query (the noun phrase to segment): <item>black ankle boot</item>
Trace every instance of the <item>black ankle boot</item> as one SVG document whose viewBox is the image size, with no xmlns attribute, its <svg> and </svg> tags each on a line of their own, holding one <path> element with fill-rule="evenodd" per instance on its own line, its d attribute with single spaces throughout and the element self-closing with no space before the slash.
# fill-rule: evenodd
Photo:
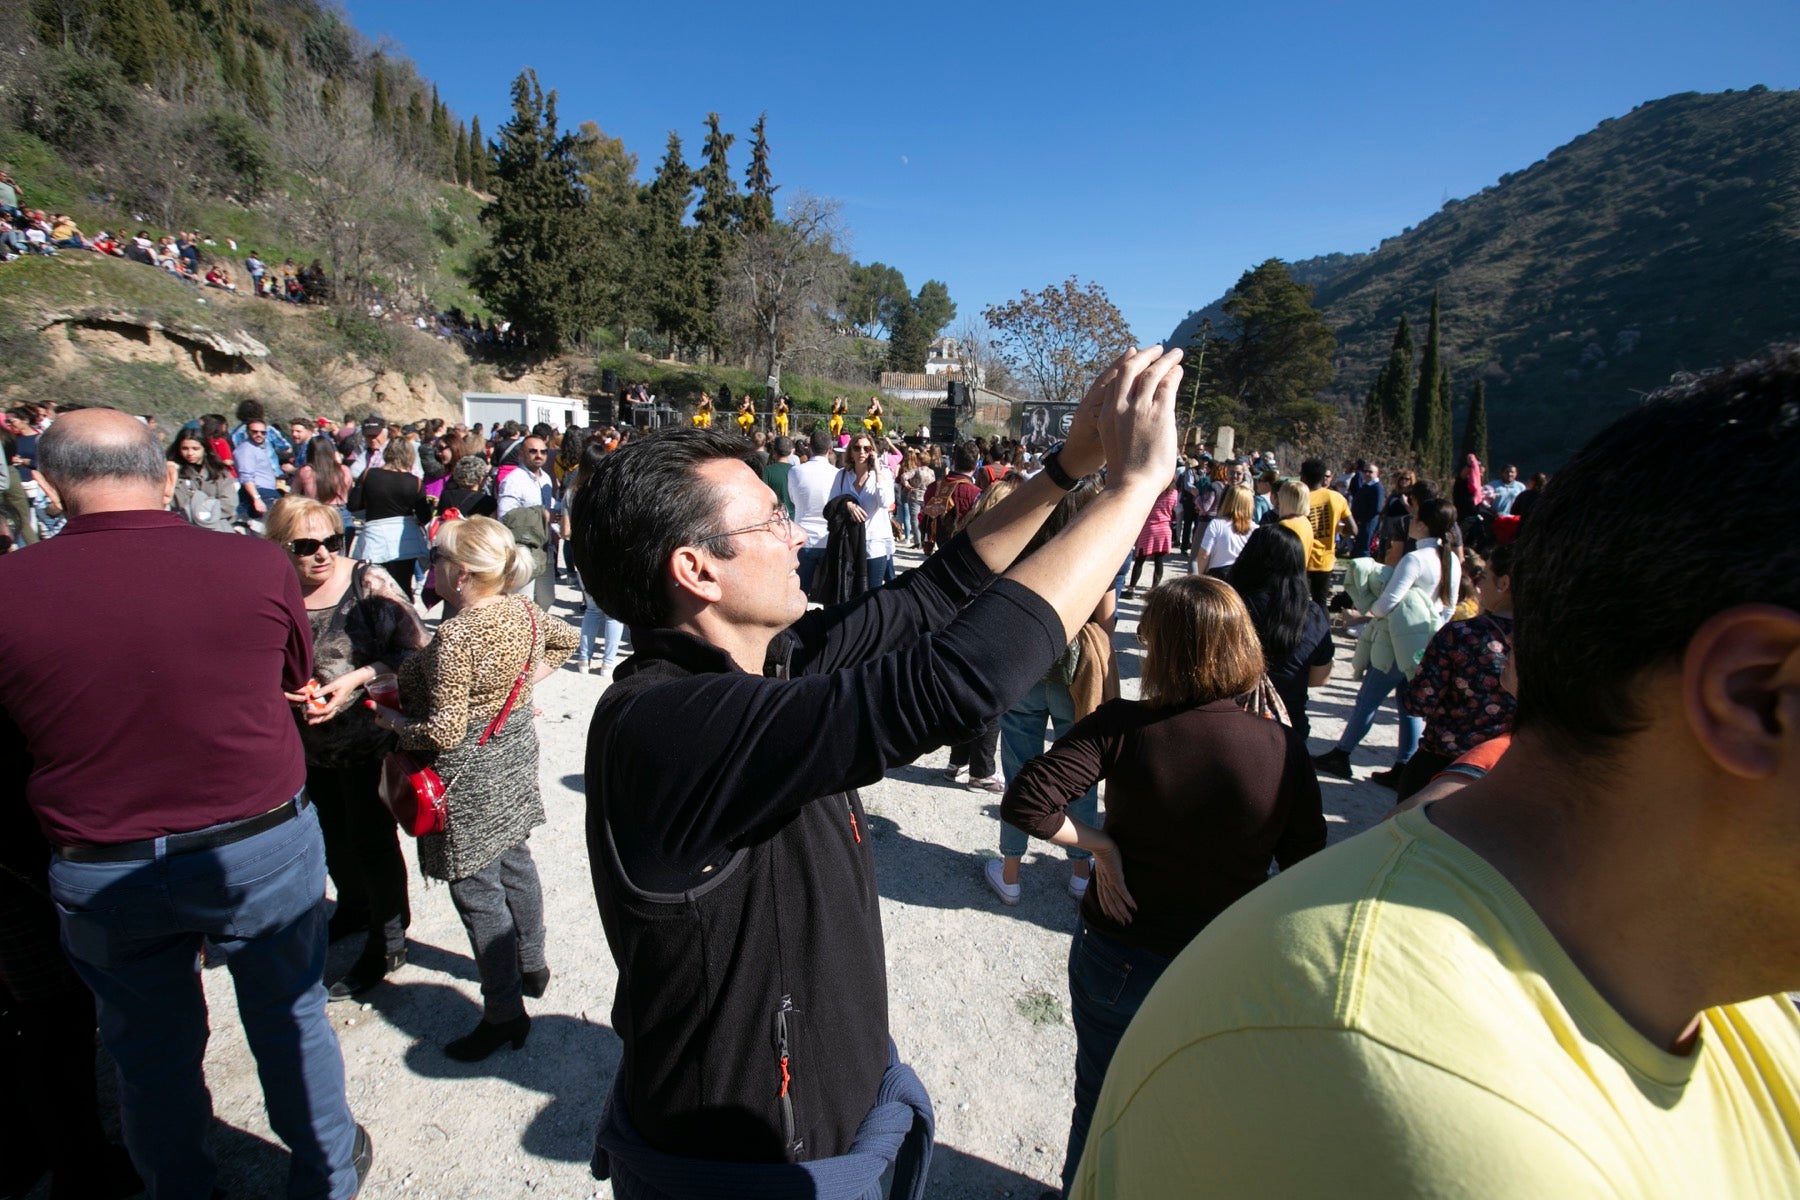
<svg viewBox="0 0 1800 1200">
<path fill-rule="evenodd" d="M 451 1059 L 463 1062 L 476 1062 L 483 1061 L 502 1046 L 510 1042 L 513 1049 L 522 1049 L 530 1029 L 530 1015 L 521 1015 L 509 1021 L 498 1023 L 483 1021 L 469 1034 L 446 1044 L 443 1052 Z"/>
<path fill-rule="evenodd" d="M 1354 776 L 1348 753 L 1337 748 L 1333 749 L 1323 754 L 1313 756 L 1311 760 L 1317 771 L 1342 779 L 1353 780 Z"/>
<path fill-rule="evenodd" d="M 547 966 L 533 970 L 521 972 L 523 995 L 532 998 L 540 998 L 544 996 L 551 978 L 551 970 Z"/>
<path fill-rule="evenodd" d="M 335 1002 L 348 1000 L 367 991 L 382 982 L 387 975 L 405 965 L 407 959 L 406 952 L 404 948 L 394 954 L 378 953 L 372 956 L 367 951 L 361 956 L 347 974 L 328 988 L 328 1001 Z"/>
</svg>

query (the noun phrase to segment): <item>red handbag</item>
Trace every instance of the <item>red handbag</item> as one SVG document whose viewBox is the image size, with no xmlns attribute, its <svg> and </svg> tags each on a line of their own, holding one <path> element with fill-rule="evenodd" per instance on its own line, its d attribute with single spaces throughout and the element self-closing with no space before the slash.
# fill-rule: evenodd
<svg viewBox="0 0 1800 1200">
<path fill-rule="evenodd" d="M 456 777 L 447 785 L 433 766 L 421 763 L 411 752 L 396 749 L 384 755 L 379 788 L 380 798 L 393 815 L 401 830 L 414 837 L 443 833 L 446 829 L 447 795 Z M 525 602 L 532 629 L 532 639 L 525 664 L 502 708 L 486 728 L 476 745 L 484 745 L 507 720 L 535 657 L 537 628 L 534 611 L 530 603 Z"/>
</svg>

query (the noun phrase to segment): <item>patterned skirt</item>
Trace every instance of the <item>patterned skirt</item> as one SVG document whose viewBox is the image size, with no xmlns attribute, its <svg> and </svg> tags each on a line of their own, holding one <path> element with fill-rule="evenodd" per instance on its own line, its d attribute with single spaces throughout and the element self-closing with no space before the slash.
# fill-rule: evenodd
<svg viewBox="0 0 1800 1200">
<path fill-rule="evenodd" d="M 538 783 L 539 748 L 535 725 L 529 710 L 515 709 L 502 729 L 483 745 L 477 745 L 487 722 L 471 720 L 469 730 L 460 744 L 439 754 L 434 765 L 447 786 L 446 832 L 419 837 L 420 870 L 426 876 L 454 883 L 480 871 L 546 821 Z"/>
</svg>

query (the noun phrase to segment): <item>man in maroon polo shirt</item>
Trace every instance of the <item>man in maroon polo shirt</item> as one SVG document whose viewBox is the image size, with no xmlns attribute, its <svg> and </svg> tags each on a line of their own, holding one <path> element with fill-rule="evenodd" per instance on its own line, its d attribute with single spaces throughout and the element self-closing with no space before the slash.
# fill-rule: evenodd
<svg viewBox="0 0 1800 1200">
<path fill-rule="evenodd" d="M 292 1149 L 289 1196 L 341 1200 L 355 1196 L 373 1155 L 346 1102 L 341 1051 L 324 1013 L 325 867 L 317 815 L 304 797 L 304 756 L 283 692 L 297 690 L 311 674 L 310 630 L 294 573 L 281 549 L 260 540 L 199 530 L 161 508 L 166 464 L 154 434 L 127 413 L 95 409 L 66 414 L 39 439 L 39 467 L 62 496 L 70 521 L 57 538 L 0 559 L 0 595 L 33 604 L 33 621 L 0 627 L 0 743 L 23 746 L 23 796 L 52 848 L 49 881 L 68 958 L 96 997 L 102 1040 L 117 1062 L 124 1142 L 152 1195 L 208 1196 L 216 1168 L 204 1142 L 212 1111 L 201 1070 L 208 1026 L 197 961 L 203 944 L 231 970 L 247 1040 L 258 1063 L 272 1128 Z M 122 656 L 106 632 L 129 621 L 133 652 Z"/>
</svg>

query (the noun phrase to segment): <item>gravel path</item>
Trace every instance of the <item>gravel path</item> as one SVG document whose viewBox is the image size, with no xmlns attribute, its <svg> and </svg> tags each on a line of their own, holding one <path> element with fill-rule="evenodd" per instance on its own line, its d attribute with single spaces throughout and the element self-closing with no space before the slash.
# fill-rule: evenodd
<svg viewBox="0 0 1800 1200">
<path fill-rule="evenodd" d="M 479 991 L 467 941 L 444 887 L 414 879 L 410 963 L 361 1003 L 330 1006 L 345 1056 L 351 1106 L 373 1135 L 376 1155 L 365 1198 L 610 1197 L 586 1171 L 591 1135 L 620 1052 L 608 1019 L 616 976 L 592 897 L 584 845 L 581 777 L 587 721 L 604 681 L 565 669 L 540 687 L 541 780 L 549 821 L 531 840 L 545 887 L 553 980 L 546 998 L 530 1003 L 534 1024 L 527 1046 L 470 1066 L 447 1060 L 439 1048 L 479 1020 Z M 863 791 L 875 841 L 887 942 L 892 1034 L 933 1095 L 939 1129 L 929 1194 L 951 1200 L 1036 1196 L 1058 1178 L 1072 1099 L 1074 1035 L 1067 1011 L 1066 958 L 1077 906 L 1064 890 L 1068 868 L 1060 850 L 1036 842 L 1023 867 L 1024 898 L 1016 908 L 1002 908 L 979 877 L 982 859 L 997 854 L 998 797 L 946 781 L 941 749 Z M 206 972 L 214 1032 L 205 1064 L 219 1120 L 216 1136 L 223 1186 L 235 1197 L 280 1197 L 287 1155 L 269 1129 L 226 972 Z M 1321 779 L 1333 842 L 1372 825 L 1392 803 L 1393 795 L 1375 784 Z M 1355 692 L 1346 679 L 1349 645 L 1339 639 L 1339 678 L 1313 694 L 1314 749 L 1339 733 Z M 1363 770 L 1389 762 L 1396 735 L 1390 708 L 1354 759 Z M 1125 602 L 1119 638 L 1126 695 L 1135 695 L 1139 652 L 1130 636 L 1140 604 Z M 335 946 L 328 978 L 348 967 L 358 948 L 355 939 Z M 580 598 L 564 586 L 559 616 Z"/>
</svg>

